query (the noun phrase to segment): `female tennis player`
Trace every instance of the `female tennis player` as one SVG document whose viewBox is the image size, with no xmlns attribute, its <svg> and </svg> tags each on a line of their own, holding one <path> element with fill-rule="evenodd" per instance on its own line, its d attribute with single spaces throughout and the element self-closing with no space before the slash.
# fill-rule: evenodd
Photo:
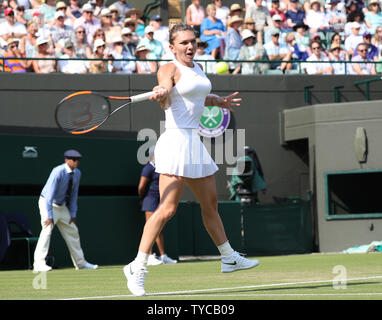
<svg viewBox="0 0 382 320">
<path fill-rule="evenodd" d="M 175 57 L 173 61 L 161 66 L 157 73 L 158 85 L 152 89 L 156 93 L 149 99 L 158 101 L 165 112 L 165 131 L 158 140 L 155 148 L 156 170 L 160 175 L 159 183 L 160 199 L 159 206 L 145 225 L 141 239 L 137 256 L 134 261 L 124 267 L 124 273 L 127 279 L 127 286 L 133 295 L 142 296 L 146 294 L 144 287 L 147 261 L 153 245 L 166 223 L 175 213 L 186 184 L 200 202 L 203 224 L 221 254 L 222 272 L 230 272 L 254 267 L 259 264 L 259 260 L 249 260 L 232 249 L 227 238 L 221 219 L 217 210 L 217 195 L 214 174 L 218 169 L 216 165 L 202 143 L 198 134 L 198 125 L 205 106 L 217 106 L 235 111 L 231 108 L 240 106 L 241 98 L 237 98 L 238 91 L 226 97 L 220 97 L 211 93 L 211 83 L 204 73 L 201 66 L 193 61 L 196 50 L 196 38 L 192 27 L 184 24 L 177 24 L 172 27 L 169 34 L 170 48 Z"/>
</svg>

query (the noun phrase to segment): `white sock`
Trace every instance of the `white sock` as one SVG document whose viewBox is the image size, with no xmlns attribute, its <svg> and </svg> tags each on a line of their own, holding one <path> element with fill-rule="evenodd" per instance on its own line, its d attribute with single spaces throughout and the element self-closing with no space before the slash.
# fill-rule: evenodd
<svg viewBox="0 0 382 320">
<path fill-rule="evenodd" d="M 150 254 L 138 251 L 138 253 L 134 261 L 134 264 L 138 267 L 145 267 L 147 266 L 147 262 Z"/>
<path fill-rule="evenodd" d="M 223 256 L 227 256 L 231 255 L 234 251 L 230 245 L 228 239 L 226 242 L 221 245 L 217 247 L 222 257 Z"/>
</svg>

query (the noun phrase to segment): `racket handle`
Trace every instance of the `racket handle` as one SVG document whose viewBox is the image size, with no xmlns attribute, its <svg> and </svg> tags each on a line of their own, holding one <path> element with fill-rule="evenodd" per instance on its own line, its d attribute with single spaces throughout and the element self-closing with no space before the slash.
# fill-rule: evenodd
<svg viewBox="0 0 382 320">
<path fill-rule="evenodd" d="M 131 102 L 135 103 L 133 102 L 138 102 L 147 100 L 155 93 L 153 92 L 148 92 L 144 93 L 133 96 L 130 97 L 131 101 Z"/>
</svg>

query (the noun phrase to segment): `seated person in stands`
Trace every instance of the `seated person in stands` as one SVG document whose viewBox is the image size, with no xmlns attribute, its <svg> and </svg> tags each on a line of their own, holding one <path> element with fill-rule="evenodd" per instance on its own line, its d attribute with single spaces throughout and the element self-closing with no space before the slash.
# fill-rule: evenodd
<svg viewBox="0 0 382 320">
<path fill-rule="evenodd" d="M 333 68 L 330 63 L 313 63 L 313 61 L 329 61 L 329 60 L 326 55 L 322 52 L 322 47 L 321 42 L 317 41 L 318 40 L 313 40 L 310 46 L 312 54 L 306 59 L 311 63 L 308 63 L 304 64 L 304 68 L 307 74 L 332 74 L 333 72 Z"/>
<path fill-rule="evenodd" d="M 265 43 L 264 47 L 269 60 L 271 61 L 274 60 L 283 60 L 286 56 L 288 52 L 288 50 L 285 44 L 280 43 L 279 39 L 280 35 L 280 29 L 273 29 L 270 34 L 271 34 L 271 41 Z M 277 61 L 279 62 L 271 62 L 270 67 L 272 68 L 270 69 L 275 69 L 281 66 L 281 62 Z"/>
<path fill-rule="evenodd" d="M 350 71 L 351 74 L 364 75 L 375 75 L 376 73 L 375 63 L 352 63 L 350 69 L 349 67 Z M 357 47 L 358 55 L 353 57 L 351 61 L 359 62 L 374 61 L 367 58 L 367 50 L 368 52 L 367 44 L 363 43 L 360 43 Z"/>
<path fill-rule="evenodd" d="M 21 53 L 19 49 L 19 39 L 15 38 L 9 38 L 7 42 L 7 48 L 6 52 L 0 57 L 9 58 L 7 59 L 0 59 L 0 70 L 6 72 L 19 73 L 23 73 L 27 72 L 27 61 L 25 60 L 17 59 L 26 56 L 22 54 Z M 10 58 L 10 57 L 15 57 L 11 59 Z"/>
</svg>

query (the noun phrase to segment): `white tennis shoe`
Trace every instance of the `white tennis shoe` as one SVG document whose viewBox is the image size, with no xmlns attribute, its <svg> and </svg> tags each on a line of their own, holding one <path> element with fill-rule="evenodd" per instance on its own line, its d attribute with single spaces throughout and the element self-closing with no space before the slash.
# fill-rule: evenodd
<svg viewBox="0 0 382 320">
<path fill-rule="evenodd" d="M 131 264 L 126 265 L 123 269 L 125 275 L 127 279 L 127 286 L 131 293 L 136 296 L 142 296 L 146 295 L 144 287 L 145 279 L 147 271 L 148 272 L 146 268 L 144 267 L 138 268 L 134 267 L 134 262 L 129 263 Z"/>
<path fill-rule="evenodd" d="M 163 261 L 157 258 L 155 254 L 150 254 L 148 258 L 147 265 L 149 266 L 153 266 L 163 264 Z"/>
<path fill-rule="evenodd" d="M 176 264 L 177 262 L 177 260 L 175 260 L 167 256 L 167 254 L 162 255 L 160 256 L 160 260 L 165 264 Z"/>
<path fill-rule="evenodd" d="M 255 267 L 261 263 L 259 261 L 255 259 L 251 260 L 246 258 L 241 254 L 237 253 L 239 252 L 234 251 L 231 255 L 224 257 L 221 258 L 222 266 L 221 271 L 224 273 L 233 272 L 235 271 L 249 269 Z"/>
</svg>

